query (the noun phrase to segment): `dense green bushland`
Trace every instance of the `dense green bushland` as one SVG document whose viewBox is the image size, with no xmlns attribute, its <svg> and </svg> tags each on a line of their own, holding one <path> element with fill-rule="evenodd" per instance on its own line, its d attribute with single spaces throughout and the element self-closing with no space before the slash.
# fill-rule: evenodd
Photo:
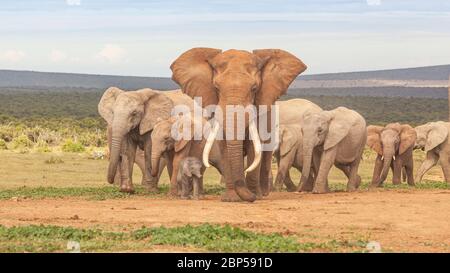
<svg viewBox="0 0 450 273">
<path fill-rule="evenodd" d="M 97 112 L 97 105 L 104 91 L 103 89 L 94 89 L 72 88 L 63 89 L 57 88 L 42 89 L 20 88 L 0 88 L 0 149 L 38 149 L 42 151 L 48 151 L 53 147 L 60 147 L 65 151 L 82 152 L 84 147 L 101 147 L 106 144 L 105 123 Z M 366 119 L 368 124 L 384 124 L 397 121 L 416 125 L 436 120 L 446 120 L 448 111 L 447 106 L 447 100 L 441 99 L 419 98 L 383 97 L 339 96 L 304 96 L 304 98 L 313 101 L 325 109 L 332 109 L 339 106 L 345 106 L 361 113 Z M 281 99 L 291 99 L 293 95 L 286 95 Z"/>
</svg>

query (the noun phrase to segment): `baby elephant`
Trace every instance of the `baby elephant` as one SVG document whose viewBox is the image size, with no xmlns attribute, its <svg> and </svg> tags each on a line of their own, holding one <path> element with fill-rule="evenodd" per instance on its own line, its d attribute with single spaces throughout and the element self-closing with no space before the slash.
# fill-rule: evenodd
<svg viewBox="0 0 450 273">
<path fill-rule="evenodd" d="M 191 193 L 193 193 L 192 197 L 195 199 L 199 199 L 200 195 L 202 191 L 201 179 L 202 177 L 201 173 L 202 163 L 198 158 L 194 157 L 187 157 L 181 160 L 180 165 L 177 176 L 178 192 L 181 192 L 181 198 L 186 199 L 191 199 Z"/>
<path fill-rule="evenodd" d="M 418 171 L 415 178 L 416 182 L 420 182 L 422 179 L 425 173 L 439 162 L 442 168 L 446 182 L 450 183 L 450 142 L 449 138 L 450 124 L 449 122 L 437 121 L 439 122 L 432 122 L 416 127 L 415 130 L 417 134 L 417 137 L 414 149 L 423 149 L 426 153 L 426 157 Z"/>
</svg>

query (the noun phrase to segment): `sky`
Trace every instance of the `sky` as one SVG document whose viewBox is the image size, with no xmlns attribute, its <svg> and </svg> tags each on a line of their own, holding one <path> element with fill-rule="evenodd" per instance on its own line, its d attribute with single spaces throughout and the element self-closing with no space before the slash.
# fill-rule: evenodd
<svg viewBox="0 0 450 273">
<path fill-rule="evenodd" d="M 166 77 L 171 75 L 170 64 L 183 52 L 194 47 L 232 48 L 248 50 L 264 48 L 280 48 L 293 53 L 309 66 L 306 74 L 385 69 L 450 64 L 450 0 L 444 0 L 239 0 L 162 0 L 158 1 L 130 0 L 1 0 L 0 5 L 0 69 L 28 70 L 56 72 Z"/>
</svg>

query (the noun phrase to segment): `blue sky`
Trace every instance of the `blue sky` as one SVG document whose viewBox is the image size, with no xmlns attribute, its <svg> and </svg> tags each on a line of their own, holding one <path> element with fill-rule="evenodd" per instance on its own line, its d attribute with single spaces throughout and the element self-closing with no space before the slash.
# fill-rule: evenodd
<svg viewBox="0 0 450 273">
<path fill-rule="evenodd" d="M 0 69 L 11 69 L 146 76 L 170 76 L 170 64 L 180 54 L 190 48 L 198 46 L 228 49 L 280 48 L 290 51 L 302 59 L 308 66 L 307 74 L 407 67 L 443 64 L 450 64 L 450 1 L 444 0 L 281 0 L 239 1 L 235 0 L 197 1 L 167 0 L 163 1 L 121 0 L 3 0 L 0 5 Z"/>
</svg>

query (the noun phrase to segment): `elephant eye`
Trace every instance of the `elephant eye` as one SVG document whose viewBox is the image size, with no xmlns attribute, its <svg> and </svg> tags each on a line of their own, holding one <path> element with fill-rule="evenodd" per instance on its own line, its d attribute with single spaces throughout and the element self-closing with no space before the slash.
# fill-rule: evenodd
<svg viewBox="0 0 450 273">
<path fill-rule="evenodd" d="M 258 86 L 255 82 L 255 84 L 253 84 L 251 90 L 254 92 L 256 92 L 258 88 Z"/>
</svg>

